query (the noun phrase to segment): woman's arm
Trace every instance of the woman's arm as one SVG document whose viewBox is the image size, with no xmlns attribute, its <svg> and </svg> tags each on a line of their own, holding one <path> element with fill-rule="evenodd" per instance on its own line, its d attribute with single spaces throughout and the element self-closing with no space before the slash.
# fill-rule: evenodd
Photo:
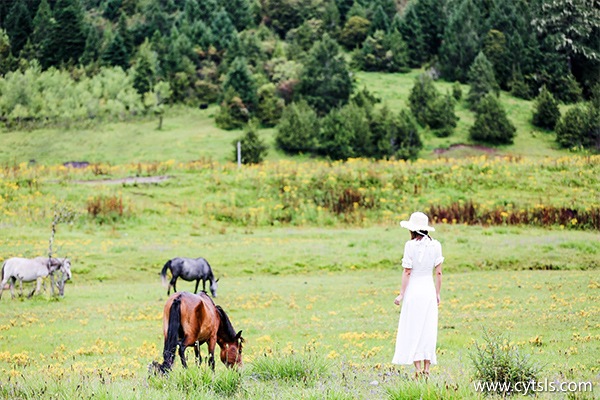
<svg viewBox="0 0 600 400">
<path fill-rule="evenodd" d="M 438 306 L 440 302 L 440 294 L 442 283 L 442 264 L 438 264 L 435 268 L 435 282 L 437 301 Z"/>
<path fill-rule="evenodd" d="M 400 293 L 393 302 L 397 305 L 399 305 L 400 304 L 402 300 L 407 287 L 412 269 L 410 268 L 404 268 L 402 278 L 401 289 Z"/>
</svg>

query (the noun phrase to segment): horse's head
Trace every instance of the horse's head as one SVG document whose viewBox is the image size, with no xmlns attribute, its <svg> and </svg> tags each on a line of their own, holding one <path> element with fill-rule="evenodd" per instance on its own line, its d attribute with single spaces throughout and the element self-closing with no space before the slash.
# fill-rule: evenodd
<svg viewBox="0 0 600 400">
<path fill-rule="evenodd" d="M 218 279 L 211 281 L 210 288 L 211 293 L 213 297 L 214 298 L 218 297 L 217 296 L 216 292 L 218 287 L 218 283 L 219 279 Z"/>
<path fill-rule="evenodd" d="M 221 349 L 220 357 L 222 362 L 229 368 L 233 368 L 234 366 L 241 367 L 243 363 L 242 360 L 242 354 L 243 344 L 245 340 L 242 336 L 242 331 L 240 330 L 236 335 L 234 341 L 230 342 L 225 342 Z"/>
<path fill-rule="evenodd" d="M 72 277 L 71 268 L 71 264 L 69 259 L 68 258 L 64 258 L 61 266 L 59 269 L 63 271 L 65 275 L 65 281 L 68 280 L 70 280 Z"/>
</svg>

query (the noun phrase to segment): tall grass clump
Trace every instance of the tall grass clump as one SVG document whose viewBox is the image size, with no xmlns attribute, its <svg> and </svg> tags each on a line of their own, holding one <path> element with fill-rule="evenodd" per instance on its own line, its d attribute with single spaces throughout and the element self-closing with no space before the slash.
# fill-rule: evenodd
<svg viewBox="0 0 600 400">
<path fill-rule="evenodd" d="M 385 388 L 386 398 L 390 400 L 411 400 L 415 399 L 428 400 L 460 400 L 473 397 L 473 392 L 469 391 L 468 387 L 461 387 L 457 384 L 450 384 L 444 381 L 427 381 L 421 380 L 417 381 L 411 380 L 404 380 L 394 386 Z"/>
<path fill-rule="evenodd" d="M 243 377 L 241 373 L 237 371 L 229 369 L 215 372 L 207 368 L 199 368 L 177 369 L 172 371 L 166 376 L 162 376 L 154 375 L 149 377 L 148 382 L 150 387 L 171 393 L 175 392 L 184 393 L 194 393 L 196 398 L 207 398 L 215 396 L 231 397 L 235 395 L 241 390 L 243 382 Z"/>
<path fill-rule="evenodd" d="M 256 359 L 252 364 L 251 375 L 262 381 L 282 380 L 289 382 L 302 382 L 306 384 L 311 384 L 327 373 L 327 366 L 324 361 L 316 357 L 308 356 L 304 356 L 297 354 L 293 354 L 280 357 L 263 356 Z"/>
<path fill-rule="evenodd" d="M 474 348 L 469 355 L 475 368 L 474 381 L 489 384 L 482 386 L 483 393 L 494 394 L 493 390 L 502 390 L 501 395 L 508 395 L 524 390 L 523 382 L 537 381 L 541 367 L 537 365 L 526 355 L 521 353 L 515 345 L 505 335 L 492 331 L 484 329 L 483 334 L 483 343 L 476 342 Z M 522 383 L 517 385 L 518 381 Z"/>
<path fill-rule="evenodd" d="M 89 216 L 101 224 L 106 223 L 117 222 L 125 216 L 125 211 L 122 197 L 113 195 L 109 196 L 103 195 L 99 195 L 88 199 L 86 208 Z"/>
</svg>

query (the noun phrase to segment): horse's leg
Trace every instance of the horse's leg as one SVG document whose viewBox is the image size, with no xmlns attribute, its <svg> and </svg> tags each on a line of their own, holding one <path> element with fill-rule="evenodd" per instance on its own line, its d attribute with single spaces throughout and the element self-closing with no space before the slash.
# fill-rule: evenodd
<svg viewBox="0 0 600 400">
<path fill-rule="evenodd" d="M 184 368 L 187 368 L 187 363 L 185 359 L 185 353 L 186 345 L 184 344 L 185 342 L 185 337 L 179 344 L 179 354 L 182 364 Z"/>
<path fill-rule="evenodd" d="M 177 292 L 176 288 L 176 284 L 177 276 L 176 278 L 175 276 L 171 279 L 170 284 L 168 291 L 168 296 L 170 293 L 170 289 L 172 285 L 174 293 Z"/>
<path fill-rule="evenodd" d="M 20 297 L 23 297 L 23 280 L 21 279 L 19 279 L 20 287 Z"/>
<path fill-rule="evenodd" d="M 216 345 L 216 338 L 212 339 L 211 338 L 208 342 L 209 356 L 208 363 L 214 373 L 215 368 L 215 364 L 214 353 Z"/>
<path fill-rule="evenodd" d="M 9 285 L 11 292 L 11 299 L 14 299 L 14 290 L 16 283 L 16 278 L 12 277 L 11 277 L 9 281 L 10 282 Z"/>
<path fill-rule="evenodd" d="M 198 341 L 197 340 L 194 344 L 194 349 L 196 360 L 197 365 L 200 366 L 202 361 L 200 350 L 200 345 Z"/>
<path fill-rule="evenodd" d="M 28 298 L 30 298 L 35 294 L 39 293 L 41 286 L 41 279 L 43 278 L 38 277 L 36 280 L 36 285 L 34 289 L 32 289 L 32 290 L 28 296 Z"/>
<path fill-rule="evenodd" d="M 196 282 L 194 294 L 195 293 L 196 295 L 198 290 L 200 279 L 197 279 Z"/>
</svg>

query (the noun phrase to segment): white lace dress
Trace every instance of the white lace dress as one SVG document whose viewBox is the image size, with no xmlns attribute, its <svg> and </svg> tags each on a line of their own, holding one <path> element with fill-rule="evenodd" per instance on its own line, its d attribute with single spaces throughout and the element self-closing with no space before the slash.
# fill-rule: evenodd
<svg viewBox="0 0 600 400">
<path fill-rule="evenodd" d="M 438 325 L 438 308 L 435 287 L 433 277 L 433 269 L 444 261 L 441 244 L 436 240 L 425 237 L 420 240 L 411 240 L 406 243 L 402 263 L 403 268 L 411 268 L 412 270 L 406 290 L 404 294 L 399 322 L 395 351 L 392 364 L 409 365 L 415 361 L 424 360 L 430 360 L 432 365 L 437 363 L 436 354 L 437 329 Z"/>
</svg>

